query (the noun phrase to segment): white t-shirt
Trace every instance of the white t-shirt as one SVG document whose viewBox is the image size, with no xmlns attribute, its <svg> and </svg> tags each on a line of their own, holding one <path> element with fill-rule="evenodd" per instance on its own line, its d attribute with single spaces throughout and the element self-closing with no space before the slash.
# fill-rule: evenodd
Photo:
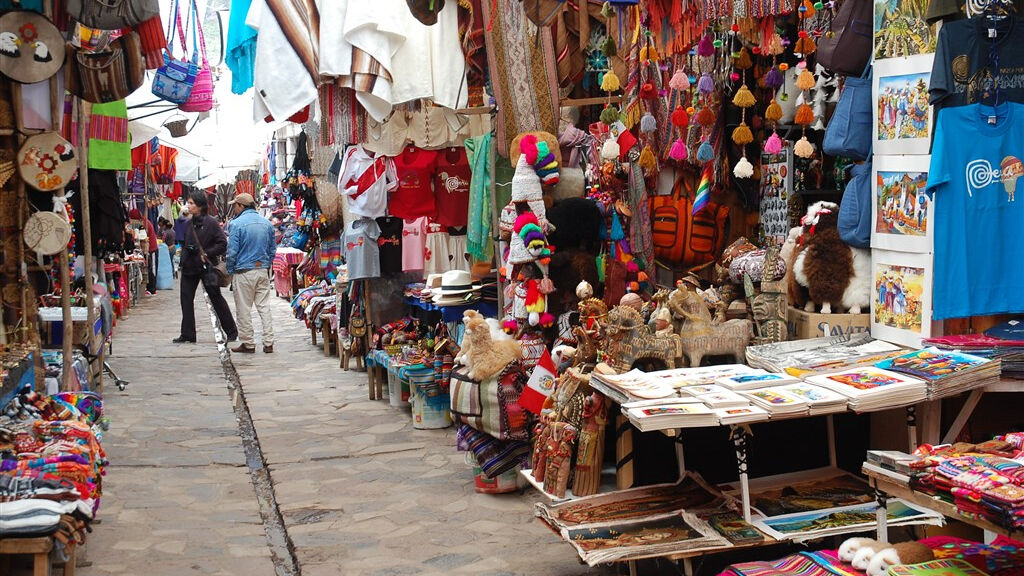
<svg viewBox="0 0 1024 576">
<path fill-rule="evenodd" d="M 346 196 L 350 213 L 360 216 L 374 218 L 386 215 L 388 193 L 398 187 L 398 179 L 394 164 L 391 159 L 381 155 L 376 157 L 371 156 L 360 144 L 347 149 L 343 156 L 343 164 L 337 186 L 340 193 Z"/>
</svg>

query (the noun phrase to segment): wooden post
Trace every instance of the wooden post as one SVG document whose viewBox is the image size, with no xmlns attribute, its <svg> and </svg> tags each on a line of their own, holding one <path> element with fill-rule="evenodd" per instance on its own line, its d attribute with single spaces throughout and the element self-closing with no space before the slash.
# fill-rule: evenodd
<svg viewBox="0 0 1024 576">
<path fill-rule="evenodd" d="M 634 483 L 634 469 L 633 428 L 631 422 L 619 412 L 616 416 L 616 487 L 620 490 L 632 487 Z"/>
<path fill-rule="evenodd" d="M 88 336 L 91 347 L 96 316 L 93 295 L 93 278 L 94 266 L 91 241 L 91 226 L 90 199 L 88 173 L 88 124 L 91 119 L 91 104 L 83 100 L 76 98 L 78 102 L 79 116 L 78 134 L 79 134 L 78 152 L 80 164 L 79 176 L 80 182 L 80 213 L 78 217 L 82 225 L 82 238 L 78 238 L 78 244 L 82 246 L 87 313 Z M 101 342 L 97 352 L 99 365 L 96 371 L 96 389 L 102 389 L 102 378 L 103 374 L 102 359 L 103 342 Z"/>
<path fill-rule="evenodd" d="M 497 120 L 496 111 L 492 111 L 491 118 L 492 127 L 491 132 L 489 156 L 490 187 L 491 205 L 491 228 L 493 245 L 494 261 L 499 272 L 497 276 L 497 303 L 498 311 L 497 315 L 499 319 L 503 317 L 505 305 L 504 300 L 504 282 L 501 272 L 501 257 L 499 223 L 499 208 L 496 202 L 496 172 L 497 138 L 496 124 Z"/>
</svg>

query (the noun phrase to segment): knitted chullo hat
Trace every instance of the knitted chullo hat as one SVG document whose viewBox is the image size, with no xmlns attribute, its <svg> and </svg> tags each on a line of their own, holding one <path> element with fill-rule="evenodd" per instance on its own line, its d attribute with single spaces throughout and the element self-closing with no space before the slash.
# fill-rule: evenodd
<svg viewBox="0 0 1024 576">
<path fill-rule="evenodd" d="M 518 233 L 513 232 L 510 239 L 509 252 L 507 263 L 509 265 L 523 264 L 535 261 L 535 258 L 527 249 L 523 239 Z M 511 277 L 511 266 L 509 266 L 509 277 Z"/>
<path fill-rule="evenodd" d="M 543 200 L 543 196 L 540 178 L 529 161 L 529 155 L 525 153 L 520 155 L 519 159 L 516 166 L 511 185 L 511 202 L 517 202 Z M 534 151 L 536 151 L 536 146 L 533 147 Z"/>
<path fill-rule="evenodd" d="M 515 221 L 513 228 L 513 232 L 521 238 L 526 249 L 530 254 L 534 258 L 538 257 L 547 246 L 547 240 L 538 220 L 536 216 L 531 212 L 526 212 L 518 216 Z"/>
</svg>

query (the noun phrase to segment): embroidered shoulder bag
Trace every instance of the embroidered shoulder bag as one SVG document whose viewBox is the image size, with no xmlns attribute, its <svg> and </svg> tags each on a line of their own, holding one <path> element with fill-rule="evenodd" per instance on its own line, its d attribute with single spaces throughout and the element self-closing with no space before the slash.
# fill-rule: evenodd
<svg viewBox="0 0 1024 576">
<path fill-rule="evenodd" d="M 208 62 L 204 34 L 200 24 L 198 11 L 195 0 L 190 0 L 192 12 L 194 35 L 194 53 L 192 63 L 195 64 L 196 59 L 195 52 L 201 56 L 201 62 L 191 90 L 186 101 L 179 105 L 179 109 L 186 112 L 205 112 L 212 109 L 214 102 L 214 84 L 212 72 Z M 200 46 L 195 45 L 197 39 Z"/>
<path fill-rule="evenodd" d="M 187 61 L 184 57 L 180 60 L 175 59 L 171 47 L 173 40 L 173 33 L 176 29 L 183 53 L 186 49 L 185 38 L 181 23 L 177 0 L 174 1 L 172 8 L 168 38 L 168 45 L 163 55 L 164 65 L 159 67 L 156 71 L 152 85 L 152 93 L 160 98 L 179 105 L 186 102 L 193 87 L 198 69 L 198 63 Z"/>
</svg>

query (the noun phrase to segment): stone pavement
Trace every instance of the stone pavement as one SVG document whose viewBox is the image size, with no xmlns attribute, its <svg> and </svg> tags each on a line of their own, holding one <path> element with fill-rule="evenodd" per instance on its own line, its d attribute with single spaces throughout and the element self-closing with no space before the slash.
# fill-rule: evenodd
<svg viewBox="0 0 1024 576">
<path fill-rule="evenodd" d="M 536 492 L 489 495 L 474 492 L 472 471 L 455 447 L 455 430 L 415 430 L 408 409 L 391 408 L 386 401 L 367 401 L 366 373 L 341 371 L 336 357 L 328 357 L 310 343 L 308 329 L 292 317 L 286 300 L 273 299 L 276 340 L 275 354 L 227 354 L 228 371 L 236 370 L 274 493 L 269 503 L 254 491 L 230 388 L 200 300 L 196 304 L 200 343 L 193 345 L 172 345 L 180 316 L 176 290 L 145 298 L 116 328 L 111 366 L 130 384 L 124 393 L 107 384 L 105 409 L 112 422 L 104 442 L 110 460 L 99 518 L 85 550 L 90 566 L 79 569 L 82 576 L 216 574 L 247 576 L 277 575 L 533 575 L 560 576 L 617 574 L 613 567 L 589 568 L 579 562 L 573 549 L 532 517 Z M 264 530 L 261 501 L 265 518 L 269 507 L 283 519 L 288 559 L 273 556 L 274 527 Z"/>
</svg>

